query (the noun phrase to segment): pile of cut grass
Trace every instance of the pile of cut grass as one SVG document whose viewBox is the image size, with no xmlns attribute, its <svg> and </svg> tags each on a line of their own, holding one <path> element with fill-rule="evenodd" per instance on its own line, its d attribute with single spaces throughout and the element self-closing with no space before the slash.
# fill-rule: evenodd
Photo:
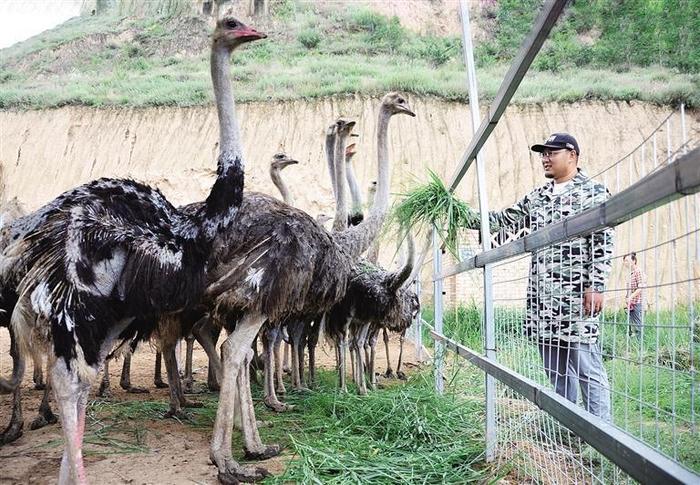
<svg viewBox="0 0 700 485">
<path fill-rule="evenodd" d="M 486 468 L 483 462 L 483 406 L 480 399 L 435 394 L 430 375 L 413 375 L 406 384 L 400 383 L 362 397 L 352 393 L 342 394 L 335 390 L 335 374 L 324 371 L 321 391 L 293 399 L 297 406 L 294 412 L 276 416 L 293 430 L 289 437 L 294 456 L 283 475 L 271 479 L 270 483 L 454 483 L 483 482 L 494 472 Z"/>
</svg>

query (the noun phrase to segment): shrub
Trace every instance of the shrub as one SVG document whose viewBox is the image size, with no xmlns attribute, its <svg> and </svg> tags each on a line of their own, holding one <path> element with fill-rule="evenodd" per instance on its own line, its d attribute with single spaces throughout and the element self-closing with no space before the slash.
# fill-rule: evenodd
<svg viewBox="0 0 700 485">
<path fill-rule="evenodd" d="M 312 49 L 318 46 L 321 40 L 321 36 L 316 30 L 312 29 L 306 29 L 298 34 L 298 39 L 301 44 L 308 49 Z"/>
</svg>

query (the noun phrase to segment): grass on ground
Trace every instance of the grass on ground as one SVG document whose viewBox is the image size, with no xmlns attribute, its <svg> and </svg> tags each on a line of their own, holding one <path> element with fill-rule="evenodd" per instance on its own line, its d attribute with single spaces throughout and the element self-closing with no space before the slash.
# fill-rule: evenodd
<svg viewBox="0 0 700 485">
<path fill-rule="evenodd" d="M 431 373 L 418 373 L 410 376 L 408 382 L 392 382 L 362 398 L 352 392 L 345 394 L 336 391 L 336 373 L 322 370 L 319 374 L 319 385 L 316 391 L 300 394 L 290 393 L 286 400 L 296 408 L 288 413 L 273 413 L 260 404 L 260 388 L 253 389 L 258 419 L 272 424 L 259 429 L 264 443 L 281 443 L 290 455 L 285 474 L 269 478 L 265 483 L 450 483 L 483 482 L 497 478 L 498 471 L 483 463 L 483 408 L 480 396 L 451 393 L 440 396 L 433 393 Z M 167 408 L 166 402 L 136 401 L 115 402 L 95 401 L 89 406 L 86 454 L 136 453 L 148 451 L 148 421 L 160 419 Z M 196 398 L 204 403 L 204 408 L 188 410 L 192 417 L 183 424 L 204 431 L 212 428 L 216 413 L 217 395 L 205 394 Z M 233 456 L 241 457 L 242 443 L 239 434 L 234 432 Z"/>
<path fill-rule="evenodd" d="M 672 310 L 649 311 L 645 315 L 645 331 L 642 339 L 628 336 L 627 317 L 624 311 L 605 311 L 601 319 L 602 345 L 605 366 L 611 383 L 613 417 L 615 424 L 694 470 L 700 473 L 700 449 L 697 445 L 697 421 L 700 414 L 700 402 L 697 398 L 697 369 L 700 365 L 700 329 L 695 325 L 696 334 L 691 337 L 691 313 L 687 306 L 679 306 Z M 495 308 L 496 336 L 499 362 L 543 384 L 548 383 L 536 346 L 523 337 L 521 332 L 524 309 Z M 445 310 L 443 322 L 445 335 L 475 350 L 483 349 L 480 307 L 474 303 Z M 435 314 L 430 306 L 423 309 L 423 316 L 432 326 Z M 432 345 L 432 339 L 424 333 L 426 345 Z"/>
</svg>

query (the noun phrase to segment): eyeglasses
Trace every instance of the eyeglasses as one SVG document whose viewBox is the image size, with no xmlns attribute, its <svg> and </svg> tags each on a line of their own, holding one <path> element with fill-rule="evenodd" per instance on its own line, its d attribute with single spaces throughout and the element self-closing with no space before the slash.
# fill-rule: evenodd
<svg viewBox="0 0 700 485">
<path fill-rule="evenodd" d="M 540 152 L 540 158 L 544 159 L 545 158 L 550 158 L 555 155 L 559 153 L 564 151 L 568 151 L 568 149 L 559 149 L 561 150 L 557 150 L 551 151 L 553 150 L 547 150 Z"/>
</svg>

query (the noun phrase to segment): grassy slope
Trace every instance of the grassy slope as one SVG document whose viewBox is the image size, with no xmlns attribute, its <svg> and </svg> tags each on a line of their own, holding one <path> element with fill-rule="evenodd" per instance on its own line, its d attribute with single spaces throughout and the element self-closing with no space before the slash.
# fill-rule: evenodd
<svg viewBox="0 0 700 485">
<path fill-rule="evenodd" d="M 210 104 L 212 97 L 208 71 L 207 36 L 209 28 L 203 19 L 185 16 L 134 18 L 88 16 L 72 20 L 46 33 L 0 51 L 0 108 L 39 108 L 66 105 L 111 106 L 192 106 Z M 234 56 L 237 96 L 241 101 L 314 98 L 350 93 L 379 94 L 394 89 L 453 100 L 466 100 L 466 81 L 458 39 L 416 35 L 403 28 L 396 19 L 388 19 L 367 10 L 317 10 L 311 5 L 287 1 L 277 5 L 273 17 L 257 26 L 270 34 L 270 39 L 248 46 Z M 590 99 L 613 100 L 641 100 L 664 104 L 684 101 L 691 105 L 700 105 L 700 76 L 660 66 L 631 67 L 622 71 L 561 66 L 561 71 L 533 70 L 528 74 L 514 98 L 515 103 L 568 102 Z M 493 99 L 509 64 L 497 59 L 489 49 L 480 48 L 479 88 L 482 99 Z"/>
</svg>

